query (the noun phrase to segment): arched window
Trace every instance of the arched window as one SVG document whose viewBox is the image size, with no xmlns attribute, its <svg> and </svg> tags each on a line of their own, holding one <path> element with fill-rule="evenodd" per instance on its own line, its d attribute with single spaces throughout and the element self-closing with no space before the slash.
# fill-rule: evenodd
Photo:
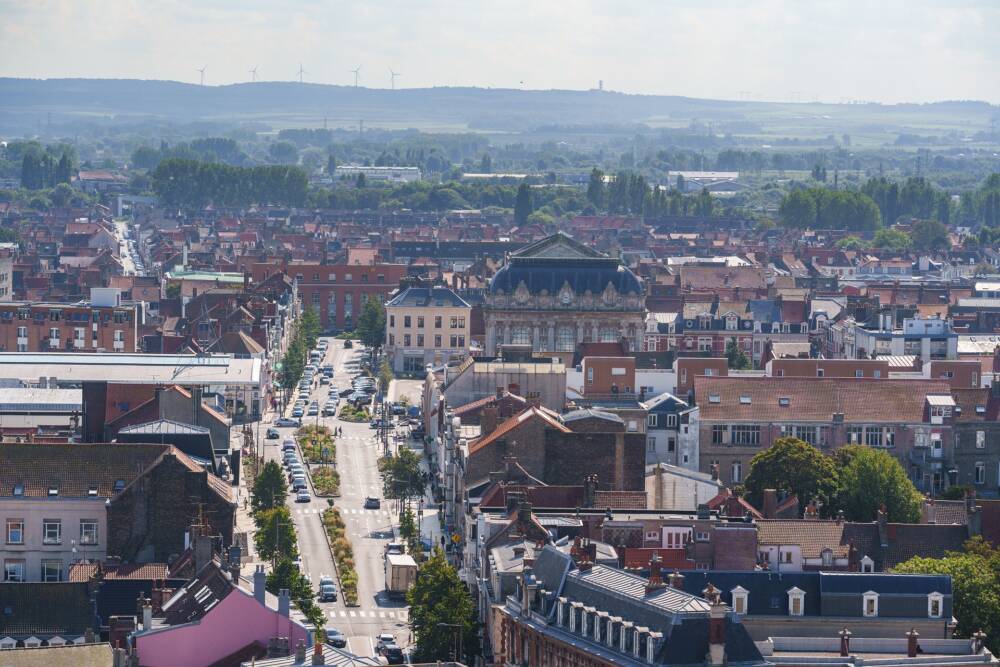
<svg viewBox="0 0 1000 667">
<path fill-rule="evenodd" d="M 602 327 L 599 331 L 599 342 L 617 342 L 619 339 L 619 334 L 618 329 L 611 327 Z"/>
<path fill-rule="evenodd" d="M 556 351 L 574 351 L 576 344 L 576 333 L 574 327 L 562 326 L 557 329 L 556 340 Z"/>
</svg>

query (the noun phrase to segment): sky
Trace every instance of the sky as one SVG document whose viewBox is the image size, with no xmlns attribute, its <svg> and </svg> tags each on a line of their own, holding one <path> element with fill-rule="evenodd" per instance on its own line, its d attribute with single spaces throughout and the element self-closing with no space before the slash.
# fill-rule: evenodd
<svg viewBox="0 0 1000 667">
<path fill-rule="evenodd" d="M 598 87 L 630 93 L 678 95 L 702 98 L 840 102 L 858 100 L 892 103 L 971 99 L 1000 103 L 1000 0 L 592 0 L 395 0 L 0 0 L 0 77 L 59 78 L 66 77 L 166 79 L 198 84 L 203 66 L 206 86 L 250 81 L 255 65 L 258 80 L 296 80 L 301 65 L 305 82 L 353 85 L 356 66 L 363 86 L 389 88 L 392 68 L 398 87 L 465 86 L 537 89 L 585 89 Z"/>
</svg>

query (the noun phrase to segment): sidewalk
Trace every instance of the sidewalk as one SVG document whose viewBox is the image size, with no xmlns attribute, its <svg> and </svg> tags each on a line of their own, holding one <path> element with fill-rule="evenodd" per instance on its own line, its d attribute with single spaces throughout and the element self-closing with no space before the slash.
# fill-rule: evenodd
<svg viewBox="0 0 1000 667">
<path fill-rule="evenodd" d="M 247 534 L 247 548 L 241 559 L 241 575 L 251 578 L 257 564 L 263 564 L 269 568 L 270 561 L 260 561 L 255 549 L 254 538 L 256 528 L 250 505 L 250 492 L 247 460 L 241 457 L 241 464 L 243 468 L 240 475 L 240 483 L 235 490 L 235 500 L 237 504 L 234 533 L 243 533 Z M 242 425 L 230 429 L 230 447 L 242 449 L 243 443 Z M 271 424 L 280 413 L 268 406 L 263 413 L 260 433 L 263 438 L 265 428 L 264 424 Z M 250 424 L 255 436 L 257 432 L 256 424 Z"/>
</svg>

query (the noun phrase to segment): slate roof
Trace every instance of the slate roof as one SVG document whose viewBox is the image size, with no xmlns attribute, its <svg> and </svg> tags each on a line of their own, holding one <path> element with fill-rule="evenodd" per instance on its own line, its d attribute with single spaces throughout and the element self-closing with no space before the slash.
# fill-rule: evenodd
<svg viewBox="0 0 1000 667">
<path fill-rule="evenodd" d="M 234 584 L 213 561 L 203 567 L 201 572 L 162 606 L 167 625 L 177 625 L 194 621 L 203 617 L 234 590 Z"/>
<path fill-rule="evenodd" d="M 39 637 L 60 635 L 73 637 L 83 635 L 88 627 L 94 627 L 94 617 L 87 583 L 70 582 L 48 583 L 37 582 L 27 583 L 6 583 L 0 583 L 0 599 L 4 602 L 0 615 L 0 636 L 10 635 L 16 638 L 26 638 L 34 635 Z M 8 606 L 11 611 L 6 613 Z"/>
<path fill-rule="evenodd" d="M 408 287 L 385 305 L 389 307 L 454 307 L 471 308 L 470 304 L 451 289 L 444 287 Z"/>
<path fill-rule="evenodd" d="M 831 422 L 835 413 L 842 413 L 846 422 L 864 422 L 907 423 L 924 422 L 926 395 L 951 395 L 948 381 L 842 378 L 834 378 L 695 376 L 694 381 L 702 419 L 759 422 L 808 421 Z M 789 398 L 788 406 L 779 405 L 778 398 Z"/>
<path fill-rule="evenodd" d="M 23 484 L 25 497 L 47 497 L 50 486 L 58 487 L 60 497 L 88 497 L 91 485 L 96 487 L 98 497 L 109 498 L 117 495 L 114 489 L 117 480 L 123 480 L 126 486 L 157 462 L 172 447 L 168 445 L 106 444 L 81 444 L 51 445 L 5 443 L 0 449 L 0 495 L 10 496 L 15 485 Z"/>
<path fill-rule="evenodd" d="M 884 566 L 890 568 L 915 556 L 931 558 L 942 558 L 947 551 L 962 551 L 964 543 L 968 538 L 968 530 L 964 525 L 916 524 L 887 524 L 888 544 Z"/>
<path fill-rule="evenodd" d="M 547 408 L 533 406 L 511 417 L 503 422 L 492 432 L 472 442 L 469 447 L 470 455 L 501 439 L 521 425 L 530 419 L 542 419 L 547 427 L 566 433 L 572 432 L 560 420 L 558 415 Z"/>
<path fill-rule="evenodd" d="M 761 519 L 756 522 L 758 533 L 758 545 L 799 545 L 803 558 L 820 558 L 823 549 L 830 548 L 835 558 L 848 556 L 848 546 L 842 543 L 844 522 L 820 520 L 781 520 Z"/>
<path fill-rule="evenodd" d="M 564 423 L 569 423 L 580 420 L 587 419 L 599 419 L 619 424 L 625 423 L 622 418 L 615 414 L 597 409 L 583 408 L 564 413 L 561 418 Z"/>
</svg>

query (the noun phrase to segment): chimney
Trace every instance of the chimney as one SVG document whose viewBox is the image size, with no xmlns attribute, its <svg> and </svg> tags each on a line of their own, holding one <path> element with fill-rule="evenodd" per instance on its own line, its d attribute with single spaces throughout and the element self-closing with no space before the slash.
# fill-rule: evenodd
<svg viewBox="0 0 1000 667">
<path fill-rule="evenodd" d="M 312 657 L 312 666 L 320 666 L 325 665 L 325 658 L 323 652 L 323 644 L 319 639 L 318 632 L 314 644 L 314 649 Z"/>
<path fill-rule="evenodd" d="M 118 647 L 113 648 L 113 661 L 112 663 L 113 667 L 127 667 L 127 654 L 124 648 Z"/>
<path fill-rule="evenodd" d="M 683 590 L 684 575 L 682 575 L 679 571 L 675 569 L 673 573 L 669 577 L 670 587 L 676 590 Z"/>
<path fill-rule="evenodd" d="M 926 497 L 923 504 L 924 523 L 929 524 L 936 524 L 936 508 L 934 499 L 930 497 Z"/>
<path fill-rule="evenodd" d="M 853 634 L 845 627 L 838 633 L 840 637 L 840 657 L 848 657 L 850 652 L 850 638 Z"/>
<path fill-rule="evenodd" d="M 658 554 L 654 553 L 649 562 L 649 577 L 645 589 L 645 594 L 649 595 L 654 592 L 665 588 L 661 574 L 661 560 Z"/>
<path fill-rule="evenodd" d="M 888 546 L 888 522 L 887 509 L 884 503 L 882 504 L 877 512 L 876 519 L 878 525 L 880 540 L 880 544 L 883 548 Z"/>
<path fill-rule="evenodd" d="M 207 535 L 207 527 L 203 525 L 192 525 L 190 529 L 192 542 L 191 547 L 193 551 L 194 558 L 195 572 L 199 572 L 213 559 L 213 548 L 211 536 Z"/>
<path fill-rule="evenodd" d="M 818 520 L 818 511 L 815 500 L 812 500 L 807 506 L 804 515 L 804 519 L 809 520 Z"/>
<path fill-rule="evenodd" d="M 720 475 L 719 464 L 713 463 L 710 467 L 711 477 L 712 481 L 717 482 L 719 481 Z"/>
<path fill-rule="evenodd" d="M 265 603 L 266 583 L 266 573 L 263 565 L 257 565 L 253 575 L 253 594 L 255 599 L 262 605 Z"/>
<path fill-rule="evenodd" d="M 289 617 L 290 611 L 290 594 L 288 589 L 280 589 L 278 597 L 278 614 L 285 617 Z"/>
<path fill-rule="evenodd" d="M 300 639 L 297 643 L 295 651 L 295 663 L 300 665 L 305 663 L 306 655 L 306 646 L 304 640 Z"/>
<path fill-rule="evenodd" d="M 907 656 L 910 658 L 915 658 L 920 650 L 918 642 L 919 634 L 913 627 L 907 634 L 906 632 L 907 642 Z"/>
<path fill-rule="evenodd" d="M 95 634 L 92 628 L 89 627 L 85 629 L 84 636 L 84 643 L 89 644 L 95 643 L 96 639 L 95 638 Z"/>
<path fill-rule="evenodd" d="M 726 642 L 726 606 L 721 600 L 717 589 L 710 584 L 705 592 L 711 595 L 710 601 L 711 605 L 709 621 L 709 649 L 706 664 L 716 667 L 720 667 L 726 664 L 725 646 Z"/>
<path fill-rule="evenodd" d="M 663 496 L 664 491 L 663 486 L 663 468 L 661 464 L 657 462 L 654 472 L 654 505 L 653 509 L 660 509 L 664 507 Z"/>
<path fill-rule="evenodd" d="M 481 435 L 484 436 L 490 434 L 496 430 L 498 423 L 498 408 L 493 405 L 488 405 L 483 408 L 480 421 L 481 427 Z"/>
<path fill-rule="evenodd" d="M 525 523 L 530 522 L 532 515 L 532 504 L 526 500 L 519 503 L 517 514 L 517 519 L 519 523 Z"/>
<path fill-rule="evenodd" d="M 777 491 L 774 489 L 765 489 L 763 493 L 763 514 L 766 519 L 774 519 L 776 515 L 777 505 Z"/>
<path fill-rule="evenodd" d="M 495 395 L 498 400 L 502 398 L 504 394 L 504 390 L 502 386 L 497 386 L 495 389 Z"/>
<path fill-rule="evenodd" d="M 595 507 L 597 486 L 597 476 L 594 474 L 585 475 L 584 482 L 584 491 L 583 506 L 586 508 L 591 508 Z"/>
</svg>

